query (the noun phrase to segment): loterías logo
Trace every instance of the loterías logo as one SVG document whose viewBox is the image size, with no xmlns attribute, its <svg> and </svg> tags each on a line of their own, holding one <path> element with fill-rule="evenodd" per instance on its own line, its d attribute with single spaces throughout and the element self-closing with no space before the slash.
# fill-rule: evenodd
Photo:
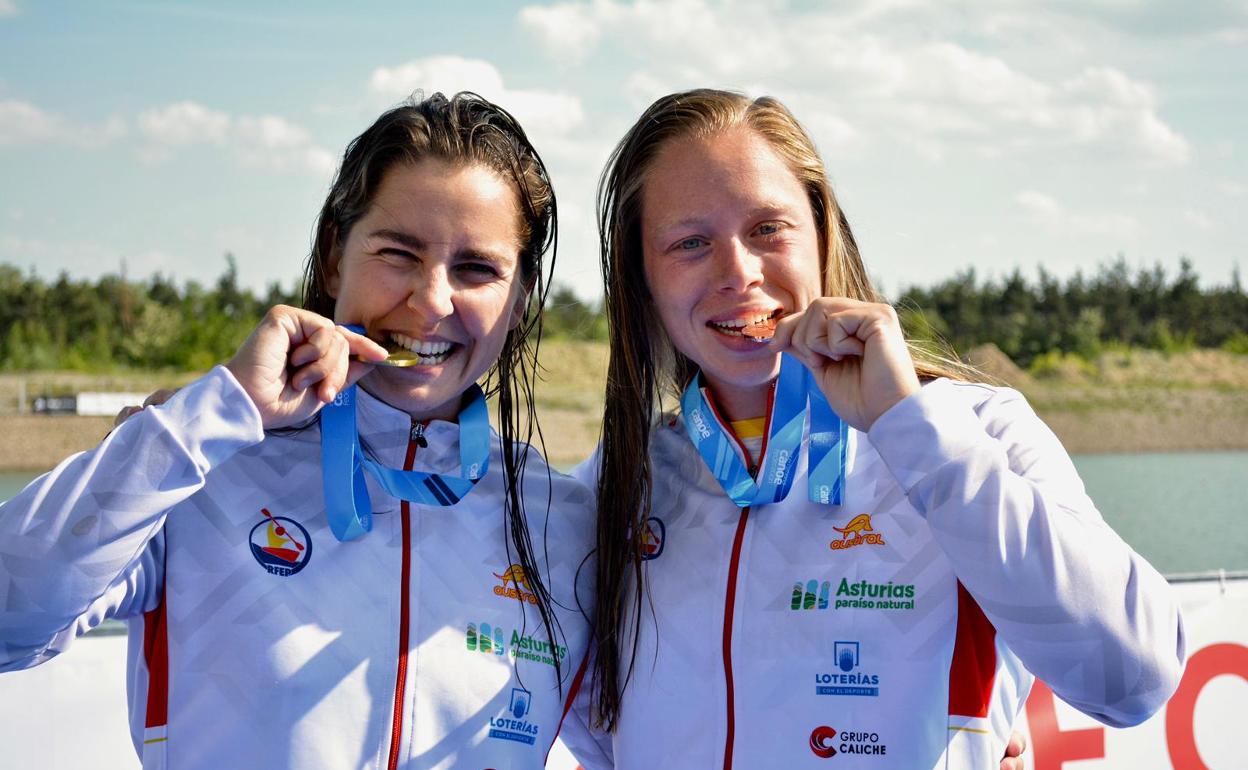
<svg viewBox="0 0 1248 770">
<path fill-rule="evenodd" d="M 817 727 L 812 731 L 810 738 L 810 748 L 815 755 L 824 758 L 830 758 L 836 754 L 836 749 L 832 746 L 832 742 L 838 732 L 833 728 L 825 725 Z"/>
</svg>

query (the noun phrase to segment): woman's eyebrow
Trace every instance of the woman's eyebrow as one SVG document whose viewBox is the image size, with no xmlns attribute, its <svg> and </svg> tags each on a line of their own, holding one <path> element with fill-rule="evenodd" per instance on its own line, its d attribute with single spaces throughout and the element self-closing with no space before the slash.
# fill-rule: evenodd
<svg viewBox="0 0 1248 770">
<path fill-rule="evenodd" d="M 669 235 L 672 231 L 690 228 L 697 228 L 705 224 L 707 217 L 699 216 L 692 216 L 676 220 L 667 221 L 660 219 L 655 222 L 655 232 L 661 236 Z M 791 207 L 781 202 L 764 202 L 745 213 L 744 218 L 749 220 L 784 215 L 788 213 Z"/>
<path fill-rule="evenodd" d="M 747 213 L 747 219 L 756 219 L 786 215 L 791 210 L 789 205 L 778 203 L 766 203 L 755 208 Z"/>
<path fill-rule="evenodd" d="M 427 245 L 425 241 L 414 235 L 401 231 L 389 229 L 380 229 L 370 233 L 368 238 L 383 238 L 400 244 L 414 251 L 423 251 Z"/>
</svg>

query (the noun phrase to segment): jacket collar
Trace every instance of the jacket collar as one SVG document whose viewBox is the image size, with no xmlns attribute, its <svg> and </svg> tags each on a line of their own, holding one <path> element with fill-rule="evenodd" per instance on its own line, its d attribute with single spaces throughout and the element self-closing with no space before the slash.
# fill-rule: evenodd
<svg viewBox="0 0 1248 770">
<path fill-rule="evenodd" d="M 458 475 L 460 470 L 459 447 L 459 423 L 436 419 L 423 423 L 412 419 L 410 415 L 371 395 L 361 387 L 357 387 L 357 425 L 362 440 L 385 464 L 402 469 L 415 424 L 426 445 L 417 447 L 413 469 Z M 492 425 L 491 436 L 495 437 Z"/>
</svg>

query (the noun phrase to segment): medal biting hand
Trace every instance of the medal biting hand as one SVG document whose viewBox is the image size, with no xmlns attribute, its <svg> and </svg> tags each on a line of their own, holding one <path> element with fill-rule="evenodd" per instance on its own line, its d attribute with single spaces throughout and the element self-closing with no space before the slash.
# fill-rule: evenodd
<svg viewBox="0 0 1248 770">
<path fill-rule="evenodd" d="M 226 366 L 257 407 L 266 429 L 289 426 L 305 420 L 330 401 L 345 387 L 355 382 L 387 355 L 385 349 L 366 337 L 335 326 L 331 320 L 310 311 L 287 306 L 272 307 Z"/>
<path fill-rule="evenodd" d="M 896 312 L 889 304 L 864 302 L 840 297 L 819 297 L 804 310 L 777 319 L 770 344 L 778 352 L 789 352 L 800 360 L 812 373 L 821 390 L 839 416 L 858 430 L 867 431 L 878 417 L 897 403 L 919 390 L 920 386 Z"/>
</svg>

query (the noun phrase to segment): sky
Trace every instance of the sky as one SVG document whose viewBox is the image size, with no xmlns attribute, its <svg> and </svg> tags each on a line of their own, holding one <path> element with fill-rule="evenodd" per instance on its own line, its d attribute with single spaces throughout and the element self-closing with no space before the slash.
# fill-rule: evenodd
<svg viewBox="0 0 1248 770">
<path fill-rule="evenodd" d="M 645 107 L 664 93 L 705 85 L 779 97 L 814 137 L 873 277 L 893 297 L 908 285 L 927 286 L 971 268 L 981 276 L 1087 273 L 1119 255 L 1138 268 L 1160 263 L 1173 275 L 1186 255 L 1207 286 L 1226 284 L 1248 255 L 1248 0 L 1200 2 L 1104 0 L 914 2 L 910 0 L 597 1 L 530 4 L 485 0 L 463 4 L 373 3 L 350 9 L 340 2 L 95 2 L 0 0 L 0 261 L 52 280 L 63 271 L 83 280 L 120 272 L 139 281 L 158 271 L 179 281 L 215 282 L 233 253 L 244 286 L 294 285 L 308 251 L 313 223 L 345 146 L 379 114 L 415 92 L 474 90 L 517 115 L 551 169 L 561 213 L 556 280 L 590 299 L 601 295 L 593 198 L 597 179 L 610 150 Z"/>
</svg>

